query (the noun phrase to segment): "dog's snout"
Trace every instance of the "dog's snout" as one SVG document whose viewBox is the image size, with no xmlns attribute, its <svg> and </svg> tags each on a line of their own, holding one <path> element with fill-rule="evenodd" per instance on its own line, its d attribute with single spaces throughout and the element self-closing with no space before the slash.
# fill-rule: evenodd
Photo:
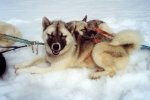
<svg viewBox="0 0 150 100">
<path fill-rule="evenodd" d="M 52 45 L 52 49 L 58 51 L 62 48 L 61 47 L 59 43 L 53 43 Z"/>
<path fill-rule="evenodd" d="M 56 50 L 60 49 L 59 48 L 59 46 L 60 45 L 57 44 L 53 45 L 53 49 Z"/>
</svg>

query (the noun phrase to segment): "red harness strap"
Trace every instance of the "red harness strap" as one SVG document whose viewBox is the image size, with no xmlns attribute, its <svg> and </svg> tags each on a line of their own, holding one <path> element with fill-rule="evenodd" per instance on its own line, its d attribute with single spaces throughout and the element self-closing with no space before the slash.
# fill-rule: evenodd
<svg viewBox="0 0 150 100">
<path fill-rule="evenodd" d="M 99 28 L 95 28 L 95 31 L 99 34 L 100 34 L 109 39 L 112 39 L 113 37 L 113 35 L 108 33 L 109 32 L 104 31 Z M 101 41 L 101 39 L 99 38 L 94 38 L 94 42 L 96 43 L 100 43 Z"/>
<path fill-rule="evenodd" d="M 101 40 L 100 39 L 96 39 L 95 37 L 94 41 L 96 44 L 101 42 Z"/>
</svg>

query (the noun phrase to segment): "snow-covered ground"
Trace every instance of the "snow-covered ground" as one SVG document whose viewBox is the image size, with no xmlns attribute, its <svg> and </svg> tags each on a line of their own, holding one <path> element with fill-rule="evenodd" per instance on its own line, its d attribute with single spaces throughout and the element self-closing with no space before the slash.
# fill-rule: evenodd
<svg viewBox="0 0 150 100">
<path fill-rule="evenodd" d="M 142 50 L 138 51 L 131 55 L 129 64 L 123 71 L 119 71 L 116 76 L 112 78 L 108 77 L 103 77 L 97 80 L 91 80 L 88 78 L 89 70 L 85 68 L 81 69 L 70 69 L 61 71 L 53 72 L 41 75 L 37 75 L 25 74 L 15 75 L 13 65 L 19 63 L 29 60 L 37 56 L 32 52 L 31 48 L 26 48 L 22 49 L 3 54 L 7 58 L 8 67 L 8 71 L 6 75 L 4 80 L 0 80 L 0 100 L 149 100 L 150 98 L 150 51 L 146 50 Z M 41 20 L 43 16 L 47 16 L 51 20 L 57 19 L 61 19 L 65 21 L 76 20 L 81 20 L 85 15 L 89 15 L 88 19 L 99 19 L 103 20 L 108 23 L 110 27 L 112 27 L 113 31 L 117 32 L 124 29 L 135 29 L 141 32 L 143 36 L 143 44 L 150 46 L 150 35 L 149 31 L 150 27 L 149 22 L 150 24 L 150 1 L 146 0 L 73 0 L 63 0 L 59 1 L 53 0 L 0 0 L 0 21 L 5 21 L 13 24 L 17 26 L 21 31 L 25 39 L 42 41 L 41 37 L 42 33 Z M 39 55 L 44 55 L 44 49 L 41 45 L 39 48 Z M 14 45 L 21 45 L 23 44 L 17 43 Z"/>
</svg>

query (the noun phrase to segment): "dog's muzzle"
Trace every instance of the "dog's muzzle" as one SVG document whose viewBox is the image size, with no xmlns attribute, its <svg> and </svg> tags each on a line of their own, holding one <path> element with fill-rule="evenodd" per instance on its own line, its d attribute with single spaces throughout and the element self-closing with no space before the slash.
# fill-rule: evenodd
<svg viewBox="0 0 150 100">
<path fill-rule="evenodd" d="M 60 43 L 56 42 L 58 43 L 53 43 L 51 46 L 52 52 L 54 55 L 58 55 L 60 53 L 61 47 Z"/>
</svg>

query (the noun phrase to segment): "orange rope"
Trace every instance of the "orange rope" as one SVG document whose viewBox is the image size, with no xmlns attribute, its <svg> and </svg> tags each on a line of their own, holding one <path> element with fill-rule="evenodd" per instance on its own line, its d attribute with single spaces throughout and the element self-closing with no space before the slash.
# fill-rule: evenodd
<svg viewBox="0 0 150 100">
<path fill-rule="evenodd" d="M 104 31 L 99 28 L 96 28 L 95 31 L 100 34 L 102 34 L 108 38 L 112 39 L 113 35 L 108 33 L 109 32 Z"/>
<path fill-rule="evenodd" d="M 113 35 L 108 33 L 109 32 L 104 31 L 99 28 L 95 28 L 96 33 L 100 34 L 104 36 L 109 39 L 112 39 L 113 37 Z M 96 43 L 100 43 L 101 41 L 101 39 L 95 38 L 94 39 L 95 44 Z"/>
</svg>

